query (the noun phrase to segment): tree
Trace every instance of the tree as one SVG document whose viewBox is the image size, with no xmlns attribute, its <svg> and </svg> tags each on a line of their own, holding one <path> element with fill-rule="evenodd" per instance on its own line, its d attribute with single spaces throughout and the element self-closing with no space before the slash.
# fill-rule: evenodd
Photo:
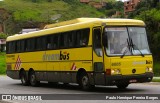
<svg viewBox="0 0 160 103">
<path fill-rule="evenodd" d="M 0 33 L 0 38 L 2 39 L 6 39 L 7 37 L 7 35 L 3 33 Z"/>
<path fill-rule="evenodd" d="M 5 29 L 6 25 L 7 24 L 5 24 L 7 19 L 9 18 L 9 14 L 5 9 L 1 8 L 0 11 L 0 23 L 2 24 L 3 28 L 3 32 L 6 33 L 6 27 Z"/>
<path fill-rule="evenodd" d="M 52 2 L 52 0 L 47 0 L 48 2 Z"/>
<path fill-rule="evenodd" d="M 150 48 L 153 54 L 154 59 L 156 60 L 160 60 L 159 50 L 156 49 L 159 48 L 160 48 L 160 42 L 159 44 L 160 38 L 160 10 L 158 10 L 154 8 L 155 9 L 148 10 L 144 12 L 142 12 L 137 16 L 135 17 L 138 19 L 139 19 L 143 20 L 146 24 L 146 26 L 148 34 L 148 38 L 150 46 Z"/>
<path fill-rule="evenodd" d="M 32 2 L 36 3 L 37 2 L 40 0 L 32 0 Z"/>
</svg>

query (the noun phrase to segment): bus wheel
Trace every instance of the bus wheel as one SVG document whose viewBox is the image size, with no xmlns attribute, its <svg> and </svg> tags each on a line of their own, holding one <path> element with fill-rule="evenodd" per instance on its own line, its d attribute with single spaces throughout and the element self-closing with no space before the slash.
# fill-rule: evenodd
<svg viewBox="0 0 160 103">
<path fill-rule="evenodd" d="M 80 77 L 80 82 L 79 83 L 80 87 L 84 90 L 87 90 L 91 88 L 91 86 L 89 82 L 89 77 L 88 79 L 87 73 L 82 73 Z"/>
<path fill-rule="evenodd" d="M 123 89 L 127 88 L 129 84 L 127 83 L 122 83 L 124 84 L 121 83 L 116 85 L 119 89 Z"/>
<path fill-rule="evenodd" d="M 30 76 L 30 82 L 31 86 L 38 86 L 40 82 L 38 80 L 37 82 L 36 76 L 34 71 L 31 71 Z"/>
<path fill-rule="evenodd" d="M 22 85 L 26 86 L 29 85 L 29 82 L 26 75 L 25 71 L 21 71 L 20 73 L 20 77 Z"/>
</svg>

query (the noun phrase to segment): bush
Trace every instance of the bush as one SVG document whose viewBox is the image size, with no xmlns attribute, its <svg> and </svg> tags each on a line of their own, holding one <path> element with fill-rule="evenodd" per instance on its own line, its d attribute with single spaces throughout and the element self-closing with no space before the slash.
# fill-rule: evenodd
<svg viewBox="0 0 160 103">
<path fill-rule="evenodd" d="M 7 38 L 7 35 L 3 33 L 0 33 L 0 38 L 5 39 Z"/>
<path fill-rule="evenodd" d="M 5 74 L 6 68 L 5 55 L 5 53 L 1 53 L 0 51 L 0 74 Z"/>
<path fill-rule="evenodd" d="M 154 62 L 153 68 L 154 76 L 160 76 L 160 64 L 157 60 L 156 62 Z"/>
</svg>

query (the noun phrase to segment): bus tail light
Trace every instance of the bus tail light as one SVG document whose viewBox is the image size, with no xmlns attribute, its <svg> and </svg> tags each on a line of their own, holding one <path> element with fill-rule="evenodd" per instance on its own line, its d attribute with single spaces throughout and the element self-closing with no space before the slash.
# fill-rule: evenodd
<svg viewBox="0 0 160 103">
<path fill-rule="evenodd" d="M 111 69 L 106 69 L 106 75 L 111 75 Z"/>
</svg>

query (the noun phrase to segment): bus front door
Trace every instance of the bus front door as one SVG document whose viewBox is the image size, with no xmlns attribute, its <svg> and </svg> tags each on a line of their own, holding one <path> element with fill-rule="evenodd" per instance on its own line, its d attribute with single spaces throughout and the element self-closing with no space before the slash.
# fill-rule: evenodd
<svg viewBox="0 0 160 103">
<path fill-rule="evenodd" d="M 95 85 L 105 85 L 105 76 L 104 69 L 103 58 L 103 54 L 104 54 L 102 50 L 101 39 L 101 30 L 103 30 L 99 27 L 95 28 L 93 30 L 93 65 L 94 75 L 94 79 Z"/>
</svg>

